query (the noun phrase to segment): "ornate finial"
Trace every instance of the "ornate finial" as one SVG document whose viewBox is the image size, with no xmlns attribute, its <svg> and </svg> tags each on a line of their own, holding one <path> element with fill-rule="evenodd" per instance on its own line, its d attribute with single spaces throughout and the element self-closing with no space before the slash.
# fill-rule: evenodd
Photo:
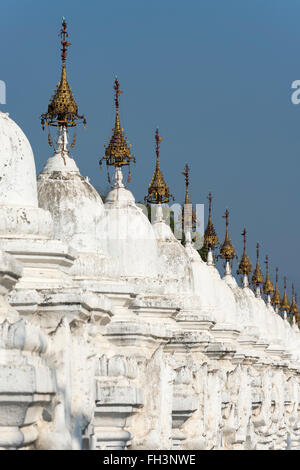
<svg viewBox="0 0 300 470">
<path fill-rule="evenodd" d="M 209 202 L 209 218 L 211 218 L 212 202 L 212 193 L 210 192 L 207 198 Z"/>
<path fill-rule="evenodd" d="M 52 97 L 48 106 L 48 111 L 41 115 L 41 120 L 42 128 L 44 129 L 46 125 L 63 128 L 73 127 L 77 125 L 77 120 L 82 120 L 85 128 L 86 121 L 83 115 L 79 115 L 77 106 L 70 86 L 67 80 L 66 67 L 67 49 L 71 44 L 66 40 L 68 39 L 67 24 L 65 19 L 63 16 L 62 23 L 62 27 L 60 33 L 62 49 L 61 50 L 62 67 L 61 78 Z"/>
<path fill-rule="evenodd" d="M 252 269 L 251 261 L 250 260 L 247 254 L 246 249 L 246 236 L 247 232 L 245 227 L 243 231 L 241 234 L 243 237 L 243 245 L 244 243 L 243 253 L 239 266 L 238 272 L 236 273 L 241 274 L 248 275 L 251 273 Z"/>
<path fill-rule="evenodd" d="M 243 231 L 241 234 L 243 237 L 243 241 L 244 251 L 246 251 L 246 236 L 247 232 L 245 227 Z"/>
<path fill-rule="evenodd" d="M 67 40 L 67 39 L 69 36 L 67 30 L 67 24 L 65 20 L 65 17 L 63 17 L 62 20 L 62 27 L 60 33 L 62 49 L 61 48 L 62 55 L 61 53 L 62 63 L 64 64 L 66 60 L 67 54 L 67 49 L 70 45 L 70 44 Z"/>
<path fill-rule="evenodd" d="M 269 274 L 269 260 L 267 255 L 265 260 L 266 268 L 266 278 L 263 287 L 263 292 L 268 295 L 269 295 L 274 292 L 274 288 L 273 284 L 270 279 Z"/>
<path fill-rule="evenodd" d="M 297 303 L 296 298 L 294 286 L 294 284 L 292 284 L 292 302 L 290 306 L 289 313 L 296 317 L 296 321 L 298 321 L 298 318 L 299 312 Z"/>
<path fill-rule="evenodd" d="M 123 93 L 122 89 L 121 91 L 120 88 L 119 82 L 116 75 L 115 80 L 114 86 L 115 94 L 115 102 L 116 110 L 120 109 L 119 108 L 119 95 Z"/>
<path fill-rule="evenodd" d="M 192 203 L 190 201 L 188 187 L 189 189 L 189 175 L 190 169 L 188 165 L 189 164 L 186 164 L 184 170 L 181 174 L 185 177 L 185 183 L 186 189 L 184 207 L 182 214 L 182 225 L 185 231 L 186 229 L 195 229 L 196 227 L 197 222 L 196 215 L 192 207 Z M 185 219 L 185 211 L 186 213 L 186 222 Z"/>
<path fill-rule="evenodd" d="M 233 260 L 236 256 L 235 250 L 229 237 L 228 227 L 229 223 L 229 212 L 227 208 L 224 216 L 222 216 L 226 221 L 226 232 L 224 241 L 220 249 L 220 253 L 219 256 L 227 261 Z"/>
<path fill-rule="evenodd" d="M 225 219 L 226 227 L 226 231 L 228 231 L 229 221 L 229 210 L 227 209 L 226 208 L 224 216 L 221 217 Z"/>
<path fill-rule="evenodd" d="M 260 246 L 258 242 L 256 247 L 257 251 L 257 258 L 256 267 L 253 273 L 252 280 L 252 284 L 258 287 L 264 282 L 264 278 L 261 271 L 259 264 L 259 250 Z"/>
<path fill-rule="evenodd" d="M 160 129 L 156 128 L 155 137 L 155 146 L 157 161 L 159 161 L 160 147 L 160 143 L 163 139 L 163 138 L 159 136 L 159 130 Z"/>
<path fill-rule="evenodd" d="M 102 161 L 105 160 L 107 166 L 114 166 L 115 168 L 119 167 L 120 168 L 124 166 L 129 166 L 132 161 L 135 163 L 136 161 L 134 157 L 130 151 L 130 145 L 124 135 L 123 130 L 121 127 L 119 113 L 119 96 L 122 92 L 120 89 L 119 82 L 117 78 L 115 78 L 114 87 L 115 93 L 114 102 L 115 100 L 116 112 L 115 124 L 112 136 L 109 143 L 105 149 L 105 156 L 101 158 L 99 162 L 100 166 L 102 165 Z"/>
<path fill-rule="evenodd" d="M 281 298 L 278 285 L 278 267 L 276 267 L 276 281 L 274 293 L 272 299 L 272 304 L 274 304 L 276 308 L 281 304 Z"/>
<path fill-rule="evenodd" d="M 148 194 L 144 199 L 150 204 L 159 204 L 168 203 L 172 196 L 170 193 L 169 187 L 167 186 L 160 168 L 159 158 L 160 150 L 160 144 L 162 139 L 159 135 L 158 127 L 155 133 L 155 140 L 156 162 L 156 167 L 149 186 L 148 190 Z"/>
<path fill-rule="evenodd" d="M 290 306 L 287 295 L 286 290 L 287 285 L 286 281 L 286 277 L 284 277 L 284 293 L 281 304 L 281 308 L 279 308 L 283 311 L 289 312 Z"/>
<path fill-rule="evenodd" d="M 189 190 L 188 192 L 189 184 L 189 172 L 190 170 L 188 164 L 186 164 L 184 170 L 181 174 L 185 177 L 186 192 L 185 199 L 185 204 L 189 204 Z"/>
<path fill-rule="evenodd" d="M 207 226 L 205 230 L 204 237 L 204 246 L 207 250 L 210 246 L 213 251 L 219 243 L 218 237 L 215 231 L 215 229 L 212 222 L 212 195 L 210 192 L 208 196 L 209 206 L 209 214 Z"/>
</svg>

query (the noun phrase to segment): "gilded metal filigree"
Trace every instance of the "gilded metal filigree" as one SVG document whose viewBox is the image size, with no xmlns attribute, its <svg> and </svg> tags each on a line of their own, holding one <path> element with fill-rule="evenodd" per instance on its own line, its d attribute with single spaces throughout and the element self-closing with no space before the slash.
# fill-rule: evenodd
<svg viewBox="0 0 300 470">
<path fill-rule="evenodd" d="M 269 260 L 267 255 L 266 257 L 265 263 L 266 265 L 266 278 L 263 287 L 263 292 L 268 295 L 274 292 L 274 288 L 273 284 L 270 279 L 269 274 Z"/>
<path fill-rule="evenodd" d="M 256 267 L 253 273 L 252 280 L 252 284 L 258 287 L 259 286 L 264 283 L 264 278 L 261 271 L 259 264 L 259 248 L 260 246 L 258 242 L 256 247 L 257 249 L 257 258 Z"/>
<path fill-rule="evenodd" d="M 117 77 L 114 84 L 115 96 L 114 100 L 115 102 L 116 112 L 115 125 L 112 131 L 112 135 L 108 145 L 106 146 L 105 151 L 105 155 L 99 161 L 100 167 L 105 160 L 107 166 L 121 167 L 125 166 L 129 166 L 131 162 L 136 162 L 135 157 L 131 154 L 130 149 L 131 146 L 128 141 L 125 135 L 120 123 L 119 110 L 119 95 L 123 93 L 120 89 L 119 83 Z"/>
<path fill-rule="evenodd" d="M 229 212 L 227 208 L 223 217 L 226 221 L 226 231 L 225 238 L 221 247 L 220 250 L 219 256 L 227 261 L 233 260 L 236 256 L 235 250 L 229 237 L 228 227 L 229 223 Z"/>
<path fill-rule="evenodd" d="M 272 297 L 272 304 L 276 305 L 274 306 L 279 306 L 281 303 L 281 298 L 278 285 L 278 267 L 276 267 L 276 280 L 274 293 Z"/>
<path fill-rule="evenodd" d="M 210 246 L 213 251 L 219 243 L 218 237 L 212 222 L 212 195 L 210 192 L 208 196 L 209 204 L 209 214 L 207 226 L 205 230 L 204 237 L 204 247 L 208 249 Z"/>
<path fill-rule="evenodd" d="M 247 233 L 245 227 L 241 235 L 243 236 L 243 241 L 244 245 L 243 254 L 240 261 L 238 270 L 238 274 L 241 274 L 248 275 L 251 273 L 252 269 L 252 265 L 250 260 L 247 254 L 246 249 L 246 235 Z"/>
<path fill-rule="evenodd" d="M 284 295 L 283 295 L 280 307 L 281 311 L 284 311 L 289 312 L 290 306 L 290 304 L 287 296 L 286 289 L 286 277 L 284 277 Z"/>
<path fill-rule="evenodd" d="M 78 111 L 78 107 L 76 103 L 70 86 L 67 79 L 66 66 L 67 48 L 71 45 L 68 41 L 67 24 L 64 17 L 62 23 L 62 28 L 60 34 L 61 36 L 62 52 L 61 56 L 62 60 L 62 64 L 61 79 L 57 86 L 53 96 L 50 101 L 47 112 L 41 115 L 41 120 L 42 128 L 44 129 L 46 125 L 57 127 L 72 127 L 76 126 L 78 120 L 82 120 L 85 127 L 86 121 L 83 115 L 79 115 Z"/>
<path fill-rule="evenodd" d="M 298 307 L 297 303 L 296 298 L 294 287 L 294 284 L 292 284 L 292 302 L 290 306 L 289 313 L 296 317 L 296 321 L 298 321 L 299 313 Z"/>
<path fill-rule="evenodd" d="M 156 149 L 156 167 L 149 186 L 148 189 L 148 194 L 144 199 L 150 204 L 159 204 L 168 203 L 172 197 L 169 188 L 166 183 L 160 168 L 159 158 L 160 148 L 160 143 L 162 139 L 159 135 L 158 129 L 157 128 L 155 133 Z"/>
</svg>

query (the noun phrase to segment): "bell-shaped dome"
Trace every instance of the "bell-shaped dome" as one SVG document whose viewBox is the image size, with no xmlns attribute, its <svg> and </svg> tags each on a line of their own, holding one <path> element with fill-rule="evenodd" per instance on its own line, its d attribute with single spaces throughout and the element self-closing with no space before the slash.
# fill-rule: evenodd
<svg viewBox="0 0 300 470">
<path fill-rule="evenodd" d="M 183 293 L 192 292 L 193 288 L 193 274 L 190 259 L 187 252 L 180 242 L 175 237 L 169 225 L 164 221 L 163 217 L 162 206 L 157 203 L 155 218 L 152 225 L 158 243 L 159 263 L 159 271 L 161 275 L 165 280 L 164 285 L 167 293 Z"/>
<path fill-rule="evenodd" d="M 270 315 L 263 300 L 256 298 L 254 294 L 248 286 L 248 278 L 246 278 L 247 282 L 245 284 L 245 277 L 244 275 L 243 288 L 239 287 L 235 279 L 231 273 L 231 268 L 227 262 L 225 275 L 222 280 L 222 281 L 232 292 L 235 302 L 235 318 L 234 322 L 241 331 L 242 334 L 249 339 L 250 337 L 254 340 L 266 345 L 270 342 L 268 338 L 270 337 L 272 330 L 272 324 L 268 323 Z"/>
<path fill-rule="evenodd" d="M 225 278 L 225 282 L 230 288 L 234 296 L 235 301 L 236 305 L 236 323 L 244 335 L 250 336 L 257 340 L 260 336 L 261 339 L 263 335 L 259 329 L 260 327 L 259 322 L 259 318 L 257 318 L 257 311 L 258 311 L 256 299 L 252 291 L 247 287 L 240 288 L 232 275 L 231 278 L 231 282 L 228 282 L 228 277 Z"/>
<path fill-rule="evenodd" d="M 97 227 L 104 212 L 102 199 L 98 193 L 88 180 L 81 175 L 75 162 L 67 153 L 59 148 L 53 157 L 49 158 L 44 168 L 38 178 L 38 195 L 40 207 L 48 210 L 52 215 L 54 226 L 54 238 L 59 239 L 75 248 L 79 252 L 94 252 L 99 251 L 97 236 Z M 66 135 L 63 140 L 66 142 Z"/>
<path fill-rule="evenodd" d="M 34 159 L 33 153 L 29 142 L 25 135 L 18 125 L 9 117 L 8 113 L 0 113 L 0 204 L 9 205 L 30 206 L 37 207 L 37 197 L 36 174 Z"/>
<path fill-rule="evenodd" d="M 109 275 L 113 277 L 125 277 L 138 278 L 143 277 L 152 278 L 157 275 L 157 244 L 155 235 L 152 227 L 147 217 L 139 207 L 135 204 L 135 200 L 131 192 L 126 189 L 122 182 L 122 174 L 121 169 L 117 167 L 115 177 L 116 180 L 114 188 L 108 194 L 105 201 L 105 217 L 99 229 L 98 239 L 104 239 L 105 249 L 105 254 L 112 258 Z"/>
<path fill-rule="evenodd" d="M 207 269 L 208 267 L 208 274 L 210 278 L 213 283 L 213 296 L 211 300 L 216 307 L 216 316 L 217 322 L 230 325 L 238 329 L 237 319 L 236 304 L 234 296 L 231 289 L 223 279 L 222 280 L 219 272 L 214 263 L 214 262 L 211 250 L 208 254 Z"/>
<path fill-rule="evenodd" d="M 0 239 L 29 238 L 49 238 L 52 233 L 52 222 L 50 214 L 38 208 L 36 173 L 34 158 L 30 144 L 23 132 L 15 122 L 9 118 L 8 114 L 0 112 L 0 211 L 1 215 L 0 220 Z"/>
<path fill-rule="evenodd" d="M 199 306 L 203 308 L 207 313 L 211 313 L 213 321 L 215 319 L 215 312 L 217 308 L 217 303 L 215 297 L 215 281 L 212 276 L 210 268 L 202 259 L 200 255 L 193 245 L 191 232 L 187 231 L 185 235 L 185 249 L 189 257 L 191 265 L 193 276 L 193 294 L 200 299 Z"/>
</svg>

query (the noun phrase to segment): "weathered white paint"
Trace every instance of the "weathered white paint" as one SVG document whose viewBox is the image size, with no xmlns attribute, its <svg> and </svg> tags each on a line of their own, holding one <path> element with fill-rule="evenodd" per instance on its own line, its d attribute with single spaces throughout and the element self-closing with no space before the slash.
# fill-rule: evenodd
<svg viewBox="0 0 300 470">
<path fill-rule="evenodd" d="M 105 216 L 98 226 L 98 238 L 104 242 L 106 256 L 112 258 L 110 275 L 113 277 L 153 277 L 157 276 L 157 262 L 158 264 L 156 238 L 152 227 L 148 219 L 141 209 L 135 204 L 135 200 L 131 192 L 123 186 L 121 170 L 117 168 L 115 176 L 115 183 L 113 188 L 108 194 L 105 201 Z"/>
<path fill-rule="evenodd" d="M 207 263 L 203 263 L 187 232 L 185 247 L 177 240 L 164 220 L 162 207 L 158 206 L 153 225 L 137 205 L 131 192 L 124 187 L 121 170 L 117 168 L 114 186 L 103 203 L 97 192 L 80 173 L 75 162 L 68 154 L 66 133 L 60 129 L 54 156 L 49 158 L 38 180 L 40 209 L 37 205 L 33 157 L 28 141 L 12 121 L 2 113 L 0 117 L 0 170 L 5 176 L 0 182 L 0 279 L 0 448 L 7 449 L 239 449 L 300 449 L 300 335 L 298 327 L 281 318 L 271 305 L 249 288 L 247 280 L 239 287 L 228 264 L 223 279 L 217 270 L 211 252 Z M 13 169 L 5 173 L 9 154 Z M 26 197 L 17 198 L 20 187 Z"/>
<path fill-rule="evenodd" d="M 35 164 L 32 150 L 29 142 L 25 135 L 18 125 L 9 117 L 8 113 L 0 112 L 0 183 L 0 204 L 10 205 L 29 206 L 37 207 L 37 193 Z"/>
<path fill-rule="evenodd" d="M 54 238 L 61 240 L 69 244 L 81 252 L 92 252 L 97 251 L 97 228 L 104 211 L 101 198 L 97 191 L 92 187 L 87 178 L 82 177 L 74 160 L 66 154 L 61 154 L 57 153 L 48 160 L 38 179 L 38 194 L 40 207 L 50 212 L 54 222 Z"/>
<path fill-rule="evenodd" d="M 52 222 L 50 214 L 38 208 L 37 193 L 36 174 L 33 153 L 29 142 L 23 132 L 11 118 L 5 113 L 0 112 L 0 209 L 1 213 L 0 224 L 0 238 L 43 238 L 52 236 Z"/>
</svg>

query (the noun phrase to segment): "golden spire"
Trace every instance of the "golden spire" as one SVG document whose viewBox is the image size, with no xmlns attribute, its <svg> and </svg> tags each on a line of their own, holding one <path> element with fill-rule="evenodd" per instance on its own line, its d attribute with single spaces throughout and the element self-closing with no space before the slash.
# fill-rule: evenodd
<svg viewBox="0 0 300 470">
<path fill-rule="evenodd" d="M 185 196 L 185 204 L 189 204 L 189 190 L 188 192 L 189 184 L 189 172 L 190 170 L 188 164 L 186 164 L 183 172 L 181 173 L 185 178 L 186 191 Z"/>
<path fill-rule="evenodd" d="M 227 261 L 232 260 L 236 255 L 235 250 L 229 237 L 228 227 L 229 223 L 229 212 L 227 208 L 223 217 L 226 221 L 226 231 L 225 238 L 221 247 L 219 256 Z"/>
<path fill-rule="evenodd" d="M 215 231 L 212 221 L 212 195 L 210 192 L 208 196 L 209 204 L 209 214 L 207 226 L 205 230 L 204 237 L 204 246 L 207 248 L 211 247 L 212 250 L 215 249 L 216 245 L 220 244 L 219 243 L 218 237 Z"/>
<path fill-rule="evenodd" d="M 195 230 L 197 221 L 195 213 L 192 207 L 192 203 L 190 202 L 189 195 L 189 175 L 190 169 L 188 165 L 189 164 L 186 164 L 184 170 L 181 174 L 185 177 L 185 181 L 186 189 L 184 206 L 182 214 L 182 222 L 183 228 L 185 228 L 184 215 L 186 209 L 187 215 L 188 223 L 192 227 L 188 227 Z M 192 213 L 191 217 L 190 215 L 190 209 Z M 190 218 L 192 219 L 190 224 Z"/>
<path fill-rule="evenodd" d="M 67 49 L 71 44 L 66 40 L 68 39 L 67 24 L 65 19 L 63 16 L 62 23 L 62 28 L 60 33 L 62 49 L 61 50 L 62 68 L 60 81 L 57 86 L 53 96 L 50 101 L 47 112 L 41 115 L 41 120 L 42 128 L 44 129 L 46 125 L 58 127 L 64 127 L 64 128 L 77 126 L 77 120 L 83 120 L 84 127 L 86 123 L 85 117 L 78 114 L 78 108 L 76 103 L 70 86 L 67 80 L 66 67 Z"/>
<path fill-rule="evenodd" d="M 256 247 L 257 249 L 257 258 L 256 267 L 253 273 L 252 279 L 252 283 L 257 287 L 264 283 L 264 278 L 261 271 L 259 264 L 259 248 L 260 246 L 258 242 Z"/>
<path fill-rule="evenodd" d="M 247 254 L 246 249 L 246 236 L 247 232 L 245 227 L 242 233 L 244 246 L 243 253 L 239 266 L 238 270 L 238 274 L 242 274 L 247 275 L 251 274 L 252 268 L 251 262 Z"/>
<path fill-rule="evenodd" d="M 160 147 L 160 143 L 162 139 L 159 135 L 158 129 L 157 128 L 155 134 L 156 148 L 156 167 L 150 184 L 148 190 L 148 194 L 144 199 L 150 204 L 161 204 L 169 202 L 171 196 L 169 188 L 166 183 L 160 168 L 159 159 Z"/>
<path fill-rule="evenodd" d="M 274 288 L 273 284 L 270 279 L 269 274 L 269 263 L 268 256 L 266 256 L 265 265 L 266 263 L 266 278 L 263 287 L 263 292 L 268 295 L 269 295 L 274 292 Z"/>
<path fill-rule="evenodd" d="M 290 305 L 288 299 L 286 291 L 286 277 L 284 277 L 284 294 L 281 302 L 281 306 L 280 306 L 282 311 L 286 311 L 288 314 L 289 308 L 290 310 Z"/>
<path fill-rule="evenodd" d="M 294 284 L 292 284 L 292 302 L 290 306 L 289 313 L 295 316 L 296 321 L 298 321 L 299 312 L 294 289 Z"/>
<path fill-rule="evenodd" d="M 272 302 L 275 306 L 279 306 L 281 303 L 281 298 L 278 285 L 278 267 L 276 267 L 276 279 L 275 290 L 272 298 Z"/>
<path fill-rule="evenodd" d="M 102 165 L 102 161 L 105 160 L 107 166 L 119 167 L 130 165 L 131 161 L 135 162 L 136 161 L 133 155 L 131 155 L 130 149 L 130 145 L 124 135 L 124 131 L 121 127 L 119 113 L 119 95 L 123 93 L 120 89 L 119 83 L 116 77 L 114 84 L 115 95 L 114 102 L 115 100 L 116 113 L 115 124 L 112 136 L 109 143 L 105 149 L 105 156 L 101 158 L 99 162 L 100 166 Z"/>
</svg>

